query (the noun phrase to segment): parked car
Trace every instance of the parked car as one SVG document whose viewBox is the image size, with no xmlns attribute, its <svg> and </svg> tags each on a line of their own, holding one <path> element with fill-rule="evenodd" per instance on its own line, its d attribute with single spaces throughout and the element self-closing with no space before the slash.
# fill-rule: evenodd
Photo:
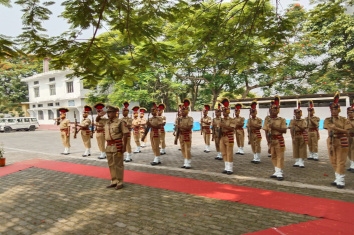
<svg viewBox="0 0 354 235">
<path fill-rule="evenodd" d="M 39 124 L 37 118 L 33 117 L 15 117 L 11 118 L 1 118 L 0 121 L 0 132 L 10 132 L 14 130 L 18 130 L 35 131 L 39 126 Z"/>
</svg>

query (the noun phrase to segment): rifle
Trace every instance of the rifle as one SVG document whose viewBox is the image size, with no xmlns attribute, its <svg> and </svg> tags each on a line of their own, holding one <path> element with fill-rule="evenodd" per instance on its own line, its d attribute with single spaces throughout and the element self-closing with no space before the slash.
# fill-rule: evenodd
<svg viewBox="0 0 354 235">
<path fill-rule="evenodd" d="M 270 146 L 272 139 L 271 130 L 268 130 L 267 133 L 268 150 L 268 154 L 271 154 L 269 146 Z M 270 122 L 266 124 L 270 125 L 273 123 L 271 123 L 271 119 L 270 115 L 268 115 L 269 117 L 268 122 Z"/>
<path fill-rule="evenodd" d="M 92 122 L 91 123 L 91 128 L 90 137 L 93 138 L 93 135 L 95 131 L 95 127 L 94 123 L 93 112 L 91 111 Z"/>
<path fill-rule="evenodd" d="M 75 110 L 74 112 L 74 121 L 75 119 L 74 128 L 74 139 L 78 138 L 77 137 L 77 134 L 79 131 L 77 128 L 78 125 Z"/>
<path fill-rule="evenodd" d="M 203 111 L 202 110 L 201 115 L 201 136 L 203 133 L 203 128 L 202 130 L 203 124 L 203 113 L 202 115 Z"/>
<path fill-rule="evenodd" d="M 176 132 L 174 142 L 175 145 L 177 145 L 178 140 L 180 133 L 180 129 L 178 128 L 176 128 Z M 177 115 L 177 124 L 179 127 L 180 123 L 180 117 L 178 117 L 178 112 Z"/>
<path fill-rule="evenodd" d="M 331 138 L 330 141 L 331 141 L 330 146 L 330 154 L 332 157 L 333 153 L 333 148 L 334 136 L 333 129 L 332 129 L 329 134 L 330 138 Z M 332 115 L 331 118 L 331 123 L 334 124 L 333 117 Z"/>
<path fill-rule="evenodd" d="M 218 141 L 217 139 L 218 143 L 219 145 L 220 143 L 220 141 L 222 133 L 222 129 L 223 128 L 219 127 L 218 134 Z M 220 123 L 223 123 L 223 119 L 222 117 Z"/>
<path fill-rule="evenodd" d="M 150 129 L 151 128 L 147 125 L 145 128 L 144 133 L 141 139 L 141 141 L 144 141 Z M 150 113 L 149 111 L 147 122 L 149 122 L 149 119 Z"/>
<path fill-rule="evenodd" d="M 212 127 L 212 141 L 214 141 L 215 127 L 214 117 L 214 113 L 212 113 L 213 122 Z"/>
<path fill-rule="evenodd" d="M 251 108 L 250 111 L 248 122 L 249 122 L 248 125 L 247 129 L 248 133 L 248 144 L 249 146 L 251 142 L 250 137 L 251 139 Z"/>
</svg>

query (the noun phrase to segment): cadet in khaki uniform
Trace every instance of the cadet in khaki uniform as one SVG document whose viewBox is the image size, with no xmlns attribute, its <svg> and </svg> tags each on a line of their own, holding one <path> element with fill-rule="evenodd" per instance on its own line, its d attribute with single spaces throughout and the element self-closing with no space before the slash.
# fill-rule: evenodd
<svg viewBox="0 0 354 235">
<path fill-rule="evenodd" d="M 298 109 L 294 110 L 295 119 L 292 119 L 289 124 L 289 128 L 291 133 L 292 140 L 293 154 L 293 158 L 295 159 L 295 163 L 292 167 L 297 167 L 304 168 L 304 161 L 307 157 L 307 141 L 305 138 L 305 133 L 307 126 L 307 124 L 305 120 L 301 118 L 302 114 L 302 112 L 300 108 L 300 100 L 298 103 Z"/>
<path fill-rule="evenodd" d="M 203 112 L 203 116 L 200 121 L 201 131 L 204 140 L 205 146 L 204 152 L 209 153 L 210 151 L 210 139 L 211 131 L 210 127 L 211 123 L 211 117 L 208 116 L 208 112 L 210 109 L 210 105 L 208 104 L 206 104 L 204 105 L 205 109 L 201 112 Z"/>
<path fill-rule="evenodd" d="M 60 126 L 60 130 L 62 142 L 64 146 L 64 152 L 61 154 L 66 155 L 70 154 L 70 120 L 66 118 L 66 113 L 70 111 L 69 110 L 68 108 L 59 108 L 60 116 L 60 117 L 56 119 L 56 123 Z"/>
<path fill-rule="evenodd" d="M 350 167 L 346 170 L 353 173 L 354 173 L 354 103 L 352 106 L 347 108 L 347 111 L 348 119 L 351 125 L 351 127 L 348 134 L 349 144 L 348 158 L 350 162 Z"/>
<path fill-rule="evenodd" d="M 153 102 L 153 106 L 151 109 L 151 115 L 154 116 L 148 119 L 147 126 L 151 129 L 150 134 L 150 140 L 152 149 L 154 153 L 154 160 L 150 164 L 154 166 L 160 164 L 161 164 L 160 153 L 159 147 L 160 141 L 160 130 L 163 124 L 163 122 L 162 118 L 157 116 L 158 110 L 158 108 L 155 102 Z"/>
<path fill-rule="evenodd" d="M 247 126 L 249 137 L 249 143 L 251 146 L 254 157 L 252 161 L 251 162 L 255 164 L 257 164 L 261 162 L 261 143 L 262 137 L 260 131 L 262 127 L 262 119 L 258 117 L 257 116 L 257 108 L 256 110 L 257 105 L 257 101 L 253 101 L 251 104 L 250 115 L 250 117 L 247 122 Z"/>
<path fill-rule="evenodd" d="M 236 127 L 235 132 L 236 140 L 238 147 L 238 152 L 237 150 L 236 154 L 244 155 L 244 129 L 243 127 L 245 122 L 245 118 L 240 116 L 240 111 L 243 106 L 239 103 L 238 102 L 235 106 L 235 115 Z"/>
<path fill-rule="evenodd" d="M 130 111 L 128 107 L 129 107 L 129 103 L 128 101 L 124 101 L 123 103 L 124 107 L 122 110 L 123 117 L 121 120 L 125 123 L 124 125 L 128 128 L 129 132 L 126 136 L 127 136 L 126 151 L 125 153 L 126 157 L 124 161 L 127 162 L 128 162 L 132 161 L 132 157 L 131 140 L 131 132 L 132 122 L 132 118 L 128 117 L 129 111 Z"/>
<path fill-rule="evenodd" d="M 99 149 L 101 154 L 100 155 L 98 158 L 99 159 L 104 159 L 106 158 L 105 147 L 106 149 L 105 143 L 104 126 L 104 122 L 100 121 L 102 122 L 96 122 L 95 126 L 96 138 Z M 104 107 L 106 105 L 100 102 L 94 105 L 94 109 L 95 107 L 97 112 L 98 113 L 102 112 Z"/>
<path fill-rule="evenodd" d="M 79 130 L 81 130 L 81 136 L 85 147 L 85 151 L 83 155 L 82 155 L 83 157 L 90 156 L 91 156 L 91 151 L 90 153 L 91 145 L 91 129 L 90 131 L 91 120 L 88 118 L 89 112 L 92 112 L 92 107 L 88 105 L 86 105 L 84 106 L 83 119 L 79 126 Z"/>
<path fill-rule="evenodd" d="M 269 177 L 273 178 L 277 178 L 277 180 L 283 180 L 284 158 L 285 144 L 283 134 L 285 134 L 287 130 L 287 126 L 285 118 L 277 117 L 280 110 L 280 97 L 276 95 L 270 110 L 270 117 L 266 123 L 264 123 L 263 128 L 266 131 L 266 135 L 270 144 L 271 158 L 273 165 L 275 169 L 275 173 Z"/>
<path fill-rule="evenodd" d="M 222 97 L 221 102 L 223 105 L 223 117 L 220 122 L 219 125 L 221 133 L 220 144 L 220 149 L 223 159 L 225 163 L 225 168 L 221 173 L 230 175 L 233 174 L 233 157 L 234 137 L 234 133 L 236 125 L 236 120 L 229 117 L 230 112 L 229 103 L 229 99 L 227 98 L 223 98 Z"/>
<path fill-rule="evenodd" d="M 111 177 L 111 184 L 105 188 L 114 188 L 117 190 L 123 188 L 124 169 L 123 158 L 123 154 L 125 151 L 127 136 L 129 130 L 123 121 L 119 119 L 116 114 L 118 110 L 116 107 L 111 106 L 107 106 L 107 113 L 108 119 L 103 117 L 106 113 L 103 111 L 99 113 L 96 119 L 96 122 L 100 122 L 101 119 L 105 124 L 105 138 L 107 143 L 106 150 L 107 159 Z"/>
<path fill-rule="evenodd" d="M 160 155 L 162 155 L 166 154 L 166 149 L 165 151 L 166 146 L 165 139 L 165 130 L 164 126 L 166 125 L 166 117 L 162 115 L 165 108 L 166 108 L 165 104 L 162 103 L 158 105 L 158 116 L 162 118 L 163 122 L 162 126 L 160 130 L 160 144 L 161 148 L 160 151 Z"/>
<path fill-rule="evenodd" d="M 263 126 L 266 126 L 268 122 L 270 119 L 270 114 L 271 106 L 273 105 L 274 101 L 271 101 L 270 104 L 268 114 L 265 118 Z M 266 140 L 267 140 L 268 153 L 268 157 L 271 157 L 270 144 L 268 141 L 269 139 L 267 136 Z M 266 130 L 265 133 L 267 134 Z"/>
<path fill-rule="evenodd" d="M 219 125 L 221 121 L 221 106 L 219 102 L 217 110 L 216 108 L 215 111 L 215 118 L 213 118 L 212 123 L 212 130 L 213 128 L 212 137 L 212 141 L 216 142 L 215 143 L 216 150 L 217 152 L 217 156 L 214 158 L 217 160 L 223 160 L 220 148 L 220 140 L 218 135 L 219 131 Z"/>
<path fill-rule="evenodd" d="M 132 109 L 133 113 L 133 117 L 132 124 L 133 134 L 134 140 L 136 144 L 136 150 L 132 153 L 141 153 L 140 138 L 140 123 L 139 112 L 138 114 L 140 107 L 138 106 L 134 106 Z"/>
<path fill-rule="evenodd" d="M 190 169 L 191 167 L 191 150 L 192 136 L 193 122 L 193 118 L 189 116 L 188 117 L 189 110 L 188 108 L 191 103 L 191 101 L 187 98 L 186 97 L 183 101 L 183 105 L 181 107 L 181 113 L 182 117 L 179 117 L 176 124 L 176 128 L 179 129 L 179 136 L 178 136 L 180 143 L 181 150 L 184 160 L 184 165 L 180 168 Z"/>
<path fill-rule="evenodd" d="M 147 110 L 146 108 L 140 107 L 140 138 L 142 138 L 145 132 L 145 128 L 147 127 L 147 121 L 144 117 L 144 115 Z M 141 146 L 142 148 L 146 147 L 147 138 L 145 138 L 143 142 L 142 140 Z"/>
<path fill-rule="evenodd" d="M 329 135 L 327 139 L 327 145 L 329 156 L 330 161 L 335 172 L 335 180 L 330 184 L 339 188 L 344 188 L 345 184 L 345 165 L 347 156 L 349 149 L 347 134 L 348 130 L 351 128 L 351 124 L 347 118 L 339 116 L 340 109 L 339 100 L 339 93 L 337 92 L 334 98 L 334 102 L 330 104 L 331 117 L 324 119 L 324 129 L 327 129 Z"/>
<path fill-rule="evenodd" d="M 319 126 L 320 118 L 316 116 L 314 116 L 315 111 L 314 109 L 313 100 L 309 101 L 308 116 L 306 119 L 307 124 L 308 128 L 308 141 L 309 155 L 308 160 L 313 160 L 318 161 L 318 142 L 320 138 L 319 131 Z"/>
</svg>

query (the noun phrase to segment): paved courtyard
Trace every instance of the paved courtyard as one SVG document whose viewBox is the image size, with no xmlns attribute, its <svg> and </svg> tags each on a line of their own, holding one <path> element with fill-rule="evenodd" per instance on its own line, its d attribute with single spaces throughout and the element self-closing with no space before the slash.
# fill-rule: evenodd
<svg viewBox="0 0 354 235">
<path fill-rule="evenodd" d="M 251 163 L 252 157 L 250 146 L 245 146 L 245 156 L 234 155 L 234 175 L 224 175 L 220 173 L 223 169 L 225 163 L 214 159 L 216 153 L 213 144 L 210 153 L 203 153 L 204 146 L 200 132 L 193 132 L 192 149 L 192 169 L 186 170 L 179 167 L 183 165 L 183 159 L 177 145 L 173 145 L 173 135 L 167 132 L 167 154 L 162 156 L 162 164 L 154 167 L 149 164 L 154 158 L 150 145 L 142 149 L 142 153 L 133 155 L 133 162 L 125 163 L 125 186 L 122 190 L 106 189 L 105 185 L 109 184 L 107 161 L 97 159 L 99 154 L 95 139 L 92 139 L 92 156 L 83 158 L 84 147 L 80 137 L 71 141 L 71 155 L 65 156 L 60 154 L 63 150 L 59 132 L 40 130 L 33 132 L 0 133 L 0 143 L 4 144 L 7 160 L 7 166 L 0 169 L 0 217 L 1 221 L 0 234 L 243 234 L 248 233 L 271 234 L 305 234 L 313 229 L 318 234 L 352 234 L 354 224 L 347 220 L 354 217 L 354 173 L 346 173 L 346 188 L 341 190 L 329 185 L 334 180 L 334 173 L 329 163 L 325 147 L 326 131 L 321 131 L 320 150 L 320 161 L 305 161 L 305 168 L 293 168 L 293 164 L 290 134 L 286 134 L 285 181 L 278 181 L 268 178 L 273 172 L 272 164 L 266 153 L 267 148 L 264 140 L 262 146 L 263 154 L 261 164 L 255 165 Z M 133 151 L 136 146 L 132 140 Z"/>
</svg>

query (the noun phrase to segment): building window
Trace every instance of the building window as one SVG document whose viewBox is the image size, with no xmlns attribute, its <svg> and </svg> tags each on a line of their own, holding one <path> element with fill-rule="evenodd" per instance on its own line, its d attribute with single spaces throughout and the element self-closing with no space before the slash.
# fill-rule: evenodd
<svg viewBox="0 0 354 235">
<path fill-rule="evenodd" d="M 54 119 L 54 114 L 52 110 L 48 110 L 48 120 Z"/>
<path fill-rule="evenodd" d="M 68 102 L 68 106 L 75 106 L 75 100 L 69 100 Z"/>
<path fill-rule="evenodd" d="M 36 105 L 31 106 L 34 108 L 36 108 Z"/>
<path fill-rule="evenodd" d="M 53 103 L 48 103 L 48 107 L 53 107 L 54 106 Z"/>
<path fill-rule="evenodd" d="M 38 112 L 38 119 L 40 120 L 44 120 L 44 115 L 42 110 L 41 110 L 39 111 Z"/>
<path fill-rule="evenodd" d="M 34 85 L 38 85 L 39 83 L 39 81 L 34 81 Z"/>
<path fill-rule="evenodd" d="M 51 78 L 49 78 L 49 82 L 54 82 L 55 81 L 55 77 Z"/>
<path fill-rule="evenodd" d="M 39 91 L 39 87 L 35 87 L 34 90 L 34 95 L 35 97 L 39 97 L 40 96 Z"/>
<path fill-rule="evenodd" d="M 38 104 L 38 107 L 43 107 L 43 104 Z"/>
<path fill-rule="evenodd" d="M 53 95 L 56 95 L 56 88 L 55 84 L 51 84 L 50 86 L 49 84 L 50 93 L 51 97 Z"/>
<path fill-rule="evenodd" d="M 56 106 L 60 106 L 60 103 L 58 102 L 55 103 Z"/>
<path fill-rule="evenodd" d="M 68 82 L 66 83 L 67 89 L 67 93 L 73 93 L 74 91 L 73 82 L 71 81 L 72 82 Z"/>
</svg>

